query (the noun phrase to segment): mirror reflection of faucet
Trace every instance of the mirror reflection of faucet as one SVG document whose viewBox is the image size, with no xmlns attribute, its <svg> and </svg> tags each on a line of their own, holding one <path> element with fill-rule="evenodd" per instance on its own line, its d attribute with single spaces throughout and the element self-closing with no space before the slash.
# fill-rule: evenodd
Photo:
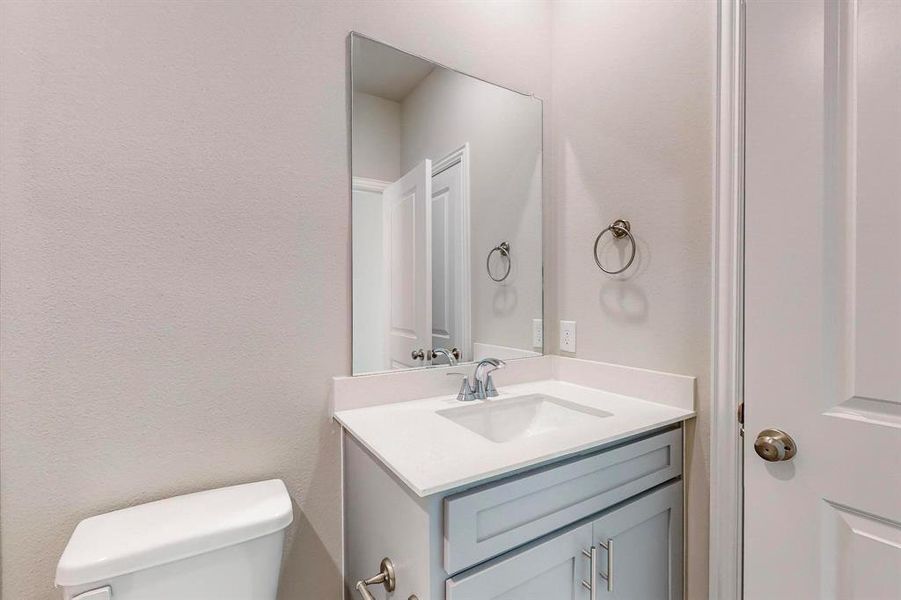
<svg viewBox="0 0 901 600">
<path fill-rule="evenodd" d="M 431 364 L 434 364 L 434 359 L 440 356 L 444 356 L 447 360 L 450 366 L 456 366 L 461 355 L 459 350 L 456 347 L 450 350 L 442 347 L 438 347 L 428 351 L 427 353 L 427 357 Z"/>
</svg>

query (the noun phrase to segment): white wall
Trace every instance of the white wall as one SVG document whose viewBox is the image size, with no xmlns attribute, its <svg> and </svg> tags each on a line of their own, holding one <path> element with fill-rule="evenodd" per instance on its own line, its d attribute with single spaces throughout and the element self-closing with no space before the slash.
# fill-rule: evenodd
<svg viewBox="0 0 901 600">
<path fill-rule="evenodd" d="M 355 189 L 352 195 L 352 261 L 353 327 L 352 332 L 353 356 L 352 373 L 364 373 L 388 369 L 385 347 L 386 314 L 382 232 L 383 222 L 381 193 Z M 390 183 L 400 178 L 401 108 L 400 103 L 365 93 L 353 92 L 352 133 L 352 166 L 354 176 Z"/>
<path fill-rule="evenodd" d="M 352 193 L 352 278 L 353 316 L 352 339 L 353 350 L 352 373 L 363 373 L 387 370 L 387 359 L 385 348 L 386 314 L 385 295 L 383 223 L 383 204 L 381 192 L 355 188 Z"/>
<path fill-rule="evenodd" d="M 89 515 L 183 492 L 274 476 L 284 478 L 297 505 L 283 581 L 284 598 L 333 600 L 340 596 L 341 529 L 339 436 L 327 413 L 330 376 L 351 373 L 350 209 L 346 112 L 347 34 L 352 28 L 488 79 L 548 96 L 550 13 L 544 2 L 458 4 L 447 2 L 128 2 L 5 2 L 0 5 L 0 269 L 2 396 L 0 400 L 0 547 L 3 599 L 52 600 L 59 596 L 52 586 L 55 564 L 75 523 Z"/>
<path fill-rule="evenodd" d="M 577 320 L 577 357 L 698 376 L 699 416 L 688 438 L 687 599 L 699 600 L 707 597 L 708 450 L 710 405 L 711 227 L 714 153 L 716 22 L 717 7 L 714 1 L 678 2 L 651 1 L 561 2 L 554 4 L 553 79 L 551 119 L 553 175 L 554 224 L 548 236 L 557 253 L 548 271 L 550 295 L 546 339 L 556 351 L 558 335 L 555 318 Z M 609 277 L 598 270 L 591 255 L 593 241 L 600 229 L 619 217 L 630 219 L 639 247 L 637 262 L 623 277 Z"/>
<path fill-rule="evenodd" d="M 470 143 L 471 279 L 472 323 L 473 341 L 528 350 L 532 349 L 531 335 L 532 319 L 542 317 L 541 174 L 541 102 L 445 69 L 435 69 L 401 102 L 401 170 L 405 172 L 425 158 L 438 161 L 466 142 Z M 509 277 L 502 284 L 490 281 L 484 264 L 488 253 L 502 241 L 510 242 L 513 261 Z M 503 264 L 499 260 L 494 267 L 499 270 Z"/>
<path fill-rule="evenodd" d="M 401 107 L 400 103 L 369 94 L 358 92 L 353 92 L 353 106 L 352 151 L 354 176 L 374 179 L 390 182 L 396 181 L 403 173 L 400 166 L 401 152 Z"/>
</svg>

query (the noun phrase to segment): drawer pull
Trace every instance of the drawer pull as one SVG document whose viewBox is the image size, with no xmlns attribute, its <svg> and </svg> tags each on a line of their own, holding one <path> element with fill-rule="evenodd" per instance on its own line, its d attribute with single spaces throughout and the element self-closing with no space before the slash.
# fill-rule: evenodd
<svg viewBox="0 0 901 600">
<path fill-rule="evenodd" d="M 582 555 L 590 559 L 590 576 L 589 581 L 582 580 L 581 584 L 590 592 L 589 600 L 595 600 L 596 596 L 597 582 L 597 547 L 593 546 L 588 550 L 582 550 Z"/>
<path fill-rule="evenodd" d="M 613 574 L 614 546 L 612 538 L 608 538 L 606 543 L 599 543 L 600 547 L 605 549 L 607 552 L 607 571 L 606 575 L 601 573 L 599 576 L 607 582 L 607 592 L 613 592 L 613 587 L 614 583 Z"/>
</svg>

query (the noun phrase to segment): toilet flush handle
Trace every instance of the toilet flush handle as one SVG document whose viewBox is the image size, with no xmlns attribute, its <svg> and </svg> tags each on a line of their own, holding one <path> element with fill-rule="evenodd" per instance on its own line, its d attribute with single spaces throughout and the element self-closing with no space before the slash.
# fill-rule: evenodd
<svg viewBox="0 0 901 600">
<path fill-rule="evenodd" d="M 112 600 L 112 594 L 110 586 L 105 586 L 103 587 L 84 592 L 73 597 L 71 600 Z"/>
<path fill-rule="evenodd" d="M 355 589 L 357 590 L 364 600 L 374 600 L 374 598 L 367 588 L 368 586 L 382 584 L 385 588 L 387 592 L 392 592 L 395 590 L 396 582 L 394 565 L 390 558 L 385 558 L 381 561 L 380 568 L 380 572 L 376 575 L 367 579 L 358 581 L 355 585 Z"/>
</svg>

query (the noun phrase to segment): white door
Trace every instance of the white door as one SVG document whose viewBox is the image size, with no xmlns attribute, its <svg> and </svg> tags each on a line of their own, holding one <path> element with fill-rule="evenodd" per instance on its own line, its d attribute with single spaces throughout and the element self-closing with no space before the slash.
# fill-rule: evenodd
<svg viewBox="0 0 901 600">
<path fill-rule="evenodd" d="M 458 161 L 434 175 L 432 181 L 432 348 L 460 349 L 462 360 L 468 360 L 472 357 L 468 345 L 466 305 L 469 301 L 467 251 L 468 241 L 464 197 L 463 163 Z"/>
<path fill-rule="evenodd" d="M 387 354 L 391 368 L 398 368 L 424 365 L 424 354 L 430 348 L 431 336 L 432 289 L 431 284 L 431 160 L 424 160 L 398 180 L 387 187 L 383 194 L 384 217 L 383 230 L 386 291 Z"/>
<path fill-rule="evenodd" d="M 747 0 L 745 344 L 745 576 L 745 600 L 770 598 L 855 600 L 896 600 L 901 597 L 901 2 L 893 0 L 827 0 L 787 1 Z M 791 461 L 767 462 L 753 448 L 759 431 L 776 427 L 793 437 L 797 453 Z"/>
</svg>

